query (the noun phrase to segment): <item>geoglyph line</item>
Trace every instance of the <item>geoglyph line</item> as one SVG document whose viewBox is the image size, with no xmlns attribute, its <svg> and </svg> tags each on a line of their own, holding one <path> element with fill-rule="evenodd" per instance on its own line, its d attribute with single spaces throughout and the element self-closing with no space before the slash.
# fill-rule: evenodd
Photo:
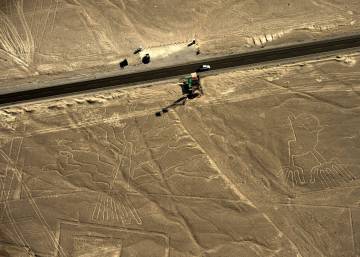
<svg viewBox="0 0 360 257">
<path fill-rule="evenodd" d="M 54 234 L 54 233 L 51 232 L 50 226 L 49 226 L 40 209 L 34 200 L 29 189 L 25 183 L 24 185 L 21 181 L 21 173 L 16 166 L 16 163 L 5 153 L 1 150 L 0 151 L 0 155 L 5 159 L 6 159 L 11 166 L 13 173 L 18 180 L 20 182 L 29 202 L 33 209 L 36 215 L 43 226 L 43 228 L 47 234 L 48 238 L 53 244 L 55 248 L 54 251 L 56 252 L 60 252 L 62 256 L 66 256 L 57 239 Z"/>
<path fill-rule="evenodd" d="M 11 168 L 9 161 L 6 166 L 6 174 L 5 179 L 7 178 L 10 173 L 11 173 L 11 180 L 8 186 L 8 190 L 7 193 L 5 192 L 5 199 L 1 199 L 3 202 L 4 208 L 1 215 L 1 219 L 0 220 L 3 220 L 4 213 L 5 213 L 9 220 L 16 238 L 15 241 L 18 245 L 22 247 L 27 246 L 25 247 L 30 247 L 30 245 L 25 238 L 17 225 L 15 220 L 10 210 L 10 206 L 8 205 L 8 201 L 12 187 L 15 175 L 15 171 Z M 19 158 L 21 147 L 23 142 L 23 138 L 15 137 L 11 139 L 11 142 L 9 152 L 9 156 L 10 158 L 14 158 L 14 162 L 16 166 Z M 6 187 L 4 181 L 4 180 L 1 180 L 3 191 L 4 189 L 4 192 Z"/>
<path fill-rule="evenodd" d="M 20 0 L 15 2 L 15 7 L 21 23 L 22 27 L 25 32 L 25 39 L 21 38 L 21 37 L 17 29 L 11 20 L 7 16 L 7 15 L 0 10 L 0 49 L 2 53 L 6 55 L 21 67 L 24 68 L 28 68 L 31 63 L 33 59 L 34 49 L 34 43 L 32 35 L 24 14 L 23 9 L 23 0 Z"/>
<path fill-rule="evenodd" d="M 216 163 L 210 156 L 207 152 L 196 139 L 192 136 L 188 130 L 183 124 L 179 115 L 175 111 L 171 113 L 173 113 L 175 117 L 175 119 L 179 120 L 179 125 L 183 127 L 183 128 L 192 139 L 195 143 L 196 142 L 199 148 L 208 158 L 209 163 L 212 167 L 224 181 L 227 186 L 238 196 L 240 200 L 252 207 L 258 210 L 258 209 L 254 203 L 249 200 L 246 196 L 242 194 L 235 184 L 223 173 Z M 278 228 L 276 224 L 270 219 L 268 215 L 264 213 L 259 211 L 263 216 L 277 231 L 279 235 L 280 236 L 285 235 L 286 239 L 287 239 L 291 246 L 297 253 L 297 257 L 302 257 L 302 256 L 299 250 L 293 241 Z"/>
<path fill-rule="evenodd" d="M 54 128 L 50 128 L 41 130 L 37 130 L 29 133 L 26 133 L 25 137 L 29 137 L 35 135 L 56 132 L 76 128 L 95 125 L 105 122 L 105 123 L 109 123 L 123 120 L 137 117 L 146 116 L 156 112 L 159 108 L 150 108 L 146 110 L 134 111 L 130 113 L 119 114 L 115 116 L 105 118 L 95 119 L 91 121 L 81 122 L 74 124 L 65 125 Z M 245 101 L 260 98 L 265 96 L 294 93 L 298 94 L 302 94 L 302 92 L 293 91 L 292 89 L 286 89 L 278 85 L 279 88 L 273 89 L 269 91 L 257 93 L 257 94 L 250 93 L 242 94 L 238 96 L 230 97 L 226 96 L 218 97 L 213 97 L 206 99 L 204 99 L 206 104 L 217 105 L 222 104 L 226 102 L 234 102 Z M 321 92 L 339 92 L 345 90 L 338 90 L 332 87 L 330 88 L 322 89 Z M 318 88 L 313 90 L 307 90 L 306 93 L 312 93 L 319 92 Z M 312 97 L 306 94 L 305 93 L 304 97 Z"/>
<path fill-rule="evenodd" d="M 349 214 L 349 219 L 350 225 L 351 235 L 352 243 L 354 251 L 355 252 L 356 252 L 356 248 L 354 236 L 353 221 L 351 208 L 348 208 Z"/>
</svg>

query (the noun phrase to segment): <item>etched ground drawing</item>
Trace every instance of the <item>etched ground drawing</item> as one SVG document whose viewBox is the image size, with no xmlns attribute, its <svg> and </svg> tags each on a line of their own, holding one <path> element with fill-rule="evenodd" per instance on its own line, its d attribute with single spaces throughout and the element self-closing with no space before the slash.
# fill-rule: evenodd
<svg viewBox="0 0 360 257">
<path fill-rule="evenodd" d="M 0 257 L 360 257 L 360 0 L 142 0 L 0 0 Z"/>
<path fill-rule="evenodd" d="M 172 82 L 155 83 L 147 87 L 140 87 L 91 94 L 44 102 L 31 103 L 1 109 L 2 124 L 0 133 L 1 231 L 0 252 L 5 256 L 162 256 L 173 257 L 304 256 L 356 256 L 359 252 L 358 228 L 359 220 L 359 202 L 357 197 L 359 190 L 359 112 L 358 55 L 352 55 L 355 65 L 349 65 L 334 58 L 301 64 L 283 65 L 261 69 L 236 70 L 206 77 L 202 81 L 206 94 L 159 116 L 154 114 L 163 106 L 167 106 L 181 96 L 181 89 Z"/>
<path fill-rule="evenodd" d="M 318 152 L 317 147 L 319 143 L 319 134 L 324 128 L 320 126 L 320 122 L 315 115 L 305 114 L 299 114 L 296 118 L 292 113 L 288 117 L 294 139 L 288 140 L 289 162 L 289 166 L 284 167 L 282 170 L 287 181 L 294 186 L 296 184 L 300 185 L 308 183 L 317 183 L 327 187 L 333 186 L 340 182 L 349 182 L 356 178 L 347 170 L 346 165 L 342 164 L 336 159 L 332 159 L 328 161 Z M 310 177 L 305 178 L 304 170 L 301 166 L 296 166 L 295 159 L 309 154 L 313 156 L 318 164 L 312 167 L 311 170 Z"/>
</svg>

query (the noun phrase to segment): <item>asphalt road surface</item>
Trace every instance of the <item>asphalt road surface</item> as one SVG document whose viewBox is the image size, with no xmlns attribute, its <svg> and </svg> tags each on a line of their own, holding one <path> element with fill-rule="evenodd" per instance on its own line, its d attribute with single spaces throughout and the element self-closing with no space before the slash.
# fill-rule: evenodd
<svg viewBox="0 0 360 257">
<path fill-rule="evenodd" d="M 311 55 L 360 47 L 360 34 L 350 36 L 294 45 L 278 48 L 266 49 L 239 54 L 201 60 L 201 61 L 174 66 L 121 75 L 77 82 L 59 84 L 48 87 L 10 93 L 0 95 L 0 105 L 9 105 L 20 102 L 76 93 L 98 89 L 104 89 L 115 86 L 120 87 L 130 86 L 136 83 L 145 82 L 156 80 L 160 80 L 183 75 L 196 71 L 202 64 L 209 64 L 213 70 L 257 64 L 274 61 L 278 61 Z"/>
</svg>

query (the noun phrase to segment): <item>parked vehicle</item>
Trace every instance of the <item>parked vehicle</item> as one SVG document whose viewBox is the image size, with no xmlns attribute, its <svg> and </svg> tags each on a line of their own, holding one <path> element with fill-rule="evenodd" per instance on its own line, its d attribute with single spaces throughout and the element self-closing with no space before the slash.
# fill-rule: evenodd
<svg viewBox="0 0 360 257">
<path fill-rule="evenodd" d="M 119 64 L 121 69 L 122 67 L 122 69 L 127 66 L 128 66 L 128 62 L 127 59 L 122 60 Z"/>
<path fill-rule="evenodd" d="M 195 44 L 196 44 L 196 40 L 194 38 L 190 43 L 189 42 L 187 46 L 189 47 Z"/>
<path fill-rule="evenodd" d="M 150 55 L 147 53 L 144 57 L 143 55 L 142 62 L 142 63 L 146 64 L 150 63 Z"/>
</svg>

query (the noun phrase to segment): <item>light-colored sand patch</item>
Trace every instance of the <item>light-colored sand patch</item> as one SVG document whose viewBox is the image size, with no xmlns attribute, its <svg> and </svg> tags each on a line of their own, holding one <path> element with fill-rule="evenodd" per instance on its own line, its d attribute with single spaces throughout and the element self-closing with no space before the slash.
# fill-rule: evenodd
<svg viewBox="0 0 360 257">
<path fill-rule="evenodd" d="M 188 42 L 186 43 L 180 43 L 167 45 L 148 48 L 142 49 L 144 50 L 139 53 L 140 60 L 147 54 L 149 54 L 152 62 L 155 61 L 165 60 L 171 58 L 176 58 L 178 57 L 182 59 L 188 57 L 195 56 L 198 49 L 198 46 L 194 44 L 194 45 L 188 47 Z"/>
</svg>

